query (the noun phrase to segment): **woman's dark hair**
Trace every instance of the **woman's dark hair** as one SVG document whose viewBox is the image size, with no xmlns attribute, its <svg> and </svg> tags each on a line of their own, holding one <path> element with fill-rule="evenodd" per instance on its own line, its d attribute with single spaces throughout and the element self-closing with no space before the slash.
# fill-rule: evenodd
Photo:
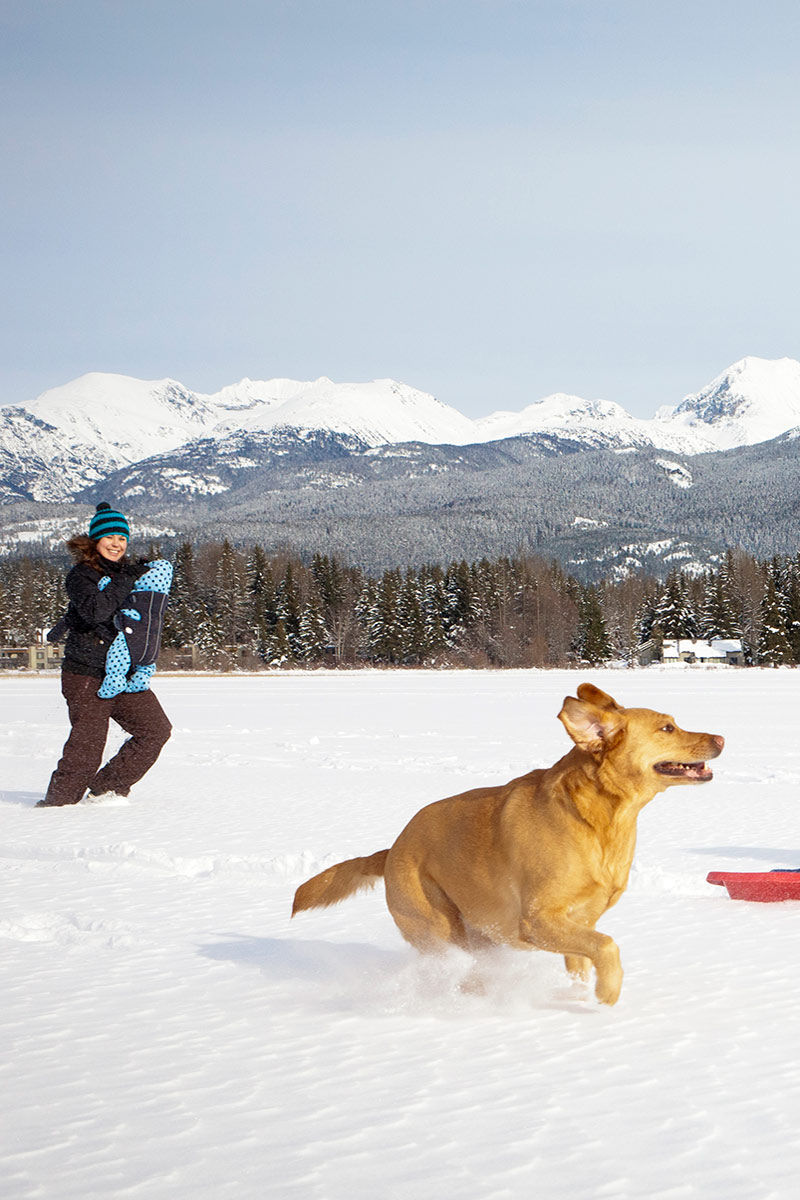
<svg viewBox="0 0 800 1200">
<path fill-rule="evenodd" d="M 72 537 L 66 542 L 66 546 L 76 563 L 85 563 L 98 570 L 105 570 L 105 565 L 97 547 L 98 543 L 84 534 L 79 534 Z M 126 554 L 120 561 L 124 563 L 128 561 Z"/>
</svg>

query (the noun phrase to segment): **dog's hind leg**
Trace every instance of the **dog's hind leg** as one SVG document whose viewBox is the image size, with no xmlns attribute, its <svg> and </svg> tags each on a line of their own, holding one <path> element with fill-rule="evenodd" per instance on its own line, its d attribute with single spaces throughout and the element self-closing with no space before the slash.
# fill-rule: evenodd
<svg viewBox="0 0 800 1200">
<path fill-rule="evenodd" d="M 449 944 L 468 951 L 473 948 L 468 931 L 457 907 L 431 877 L 422 877 L 416 870 L 407 868 L 387 873 L 385 880 L 387 905 L 394 920 L 404 939 L 423 953 L 441 953 Z"/>
</svg>

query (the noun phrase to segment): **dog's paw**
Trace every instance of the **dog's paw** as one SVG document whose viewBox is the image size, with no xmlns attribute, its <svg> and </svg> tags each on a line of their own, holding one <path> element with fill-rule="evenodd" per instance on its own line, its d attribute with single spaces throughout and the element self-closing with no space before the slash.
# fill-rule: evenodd
<svg viewBox="0 0 800 1200">
<path fill-rule="evenodd" d="M 595 994 L 598 1001 L 603 1004 L 610 1005 L 614 1005 L 618 1000 L 621 992 L 622 982 L 622 971 L 620 970 L 618 976 L 610 977 L 603 977 L 598 974 L 595 989 Z"/>
</svg>

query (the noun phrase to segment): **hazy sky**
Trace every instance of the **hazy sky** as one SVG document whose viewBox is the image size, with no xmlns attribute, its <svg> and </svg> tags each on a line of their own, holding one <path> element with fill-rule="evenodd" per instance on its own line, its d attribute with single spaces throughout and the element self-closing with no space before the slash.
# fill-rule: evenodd
<svg viewBox="0 0 800 1200">
<path fill-rule="evenodd" d="M 0 323 L 0 404 L 19 403 L 92 369 L 176 380 L 209 392 L 243 377 L 354 380 L 393 377 L 432 393 L 470 416 L 524 406 L 555 390 L 614 400 L 642 417 L 679 400 L 744 355 L 800 357 L 800 3 L 796 0 L 145 0 L 0 0 L 3 313 Z"/>
</svg>

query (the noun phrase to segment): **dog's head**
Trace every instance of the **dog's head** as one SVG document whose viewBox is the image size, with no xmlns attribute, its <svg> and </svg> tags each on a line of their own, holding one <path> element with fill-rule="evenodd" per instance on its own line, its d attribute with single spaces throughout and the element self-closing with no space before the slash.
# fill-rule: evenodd
<svg viewBox="0 0 800 1200">
<path fill-rule="evenodd" d="M 599 763 L 610 763 L 620 774 L 646 780 L 654 792 L 676 784 L 695 784 L 709 781 L 713 776 L 706 761 L 719 756 L 724 746 L 724 739 L 719 735 L 687 732 L 679 727 L 671 716 L 648 709 L 620 707 L 608 694 L 586 682 L 577 689 L 577 698 L 567 696 L 559 716 L 569 735 L 578 747 L 588 753 Z"/>
</svg>

